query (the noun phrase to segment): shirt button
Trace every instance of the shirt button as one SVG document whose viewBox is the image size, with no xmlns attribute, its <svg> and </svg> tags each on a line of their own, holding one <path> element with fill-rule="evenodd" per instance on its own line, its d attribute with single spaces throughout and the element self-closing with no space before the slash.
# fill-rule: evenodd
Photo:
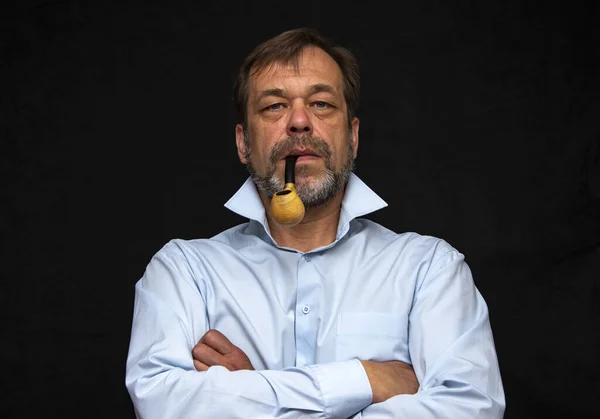
<svg viewBox="0 0 600 419">
<path fill-rule="evenodd" d="M 305 314 L 308 314 L 310 311 L 310 307 L 307 305 L 306 305 L 302 308 L 302 312 Z"/>
<path fill-rule="evenodd" d="M 306 261 L 310 261 L 312 257 L 310 256 L 312 255 L 305 255 L 305 259 Z"/>
</svg>

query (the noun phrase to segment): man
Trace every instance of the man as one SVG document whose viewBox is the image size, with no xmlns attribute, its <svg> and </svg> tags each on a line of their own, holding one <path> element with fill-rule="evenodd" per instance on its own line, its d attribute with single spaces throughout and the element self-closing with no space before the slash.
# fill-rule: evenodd
<svg viewBox="0 0 600 419">
<path fill-rule="evenodd" d="M 357 218 L 388 205 L 352 173 L 359 137 L 359 121 L 355 114 L 360 93 L 356 60 L 348 50 L 331 44 L 314 31 L 302 29 L 285 32 L 257 47 L 243 63 L 234 90 L 240 121 L 235 130 L 239 158 L 248 168 L 251 176 L 225 206 L 250 220 L 207 240 L 172 240 L 154 256 L 136 287 L 135 311 L 125 380 L 139 418 L 349 418 L 502 418 L 504 410 L 504 394 L 485 302 L 477 290 L 462 254 L 442 240 L 413 233 L 397 234 L 373 222 Z M 281 227 L 270 215 L 270 198 L 283 187 L 285 157 L 298 154 L 295 179 L 297 191 L 306 209 L 304 220 L 294 227 Z"/>
</svg>

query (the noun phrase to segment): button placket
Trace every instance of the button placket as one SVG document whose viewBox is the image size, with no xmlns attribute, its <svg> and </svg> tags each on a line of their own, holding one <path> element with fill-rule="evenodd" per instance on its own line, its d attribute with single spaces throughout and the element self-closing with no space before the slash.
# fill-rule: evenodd
<svg viewBox="0 0 600 419">
<path fill-rule="evenodd" d="M 316 350 L 316 342 L 319 323 L 319 318 L 318 314 L 321 289 L 320 282 L 320 277 L 313 263 L 310 263 L 312 256 L 304 254 L 298 260 L 297 292 L 296 315 L 295 319 L 296 333 L 296 365 L 301 366 L 311 364 L 315 362 Z"/>
</svg>

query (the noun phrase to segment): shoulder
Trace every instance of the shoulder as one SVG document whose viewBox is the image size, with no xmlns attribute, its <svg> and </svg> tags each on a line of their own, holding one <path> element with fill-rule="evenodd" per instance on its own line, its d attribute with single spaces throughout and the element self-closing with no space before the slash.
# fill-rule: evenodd
<svg viewBox="0 0 600 419">
<path fill-rule="evenodd" d="M 367 238 L 367 242 L 374 243 L 380 241 L 386 244 L 377 251 L 386 253 L 386 257 L 394 259 L 399 265 L 408 266 L 415 274 L 415 289 L 420 289 L 424 283 L 439 276 L 444 271 L 443 277 L 448 276 L 455 279 L 460 278 L 466 280 L 465 284 L 471 284 L 470 270 L 466 269 L 465 256 L 447 241 L 440 237 L 412 232 L 397 233 L 373 221 L 361 219 L 358 224 L 367 237 L 378 237 L 378 239 Z"/>
<path fill-rule="evenodd" d="M 174 238 L 165 243 L 161 249 L 154 255 L 154 258 L 163 259 L 167 259 L 173 262 L 178 263 L 193 260 L 209 258 L 214 255 L 226 253 L 232 250 L 233 247 L 239 245 L 246 235 L 245 231 L 248 227 L 248 223 L 243 223 L 230 228 L 211 237 L 190 239 Z"/>
<path fill-rule="evenodd" d="M 353 230 L 353 236 L 359 237 L 371 246 L 377 244 L 382 247 L 387 247 L 389 251 L 401 253 L 406 256 L 435 264 L 444 260 L 450 261 L 455 258 L 463 258 L 464 256 L 448 242 L 442 238 L 411 231 L 407 232 L 396 232 L 376 222 L 366 219 L 356 219 L 352 221 L 355 223 Z"/>
</svg>

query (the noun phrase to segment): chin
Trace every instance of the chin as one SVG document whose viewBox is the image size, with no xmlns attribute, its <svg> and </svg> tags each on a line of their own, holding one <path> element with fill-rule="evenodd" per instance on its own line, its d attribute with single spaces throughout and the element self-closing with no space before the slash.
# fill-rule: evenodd
<svg viewBox="0 0 600 419">
<path fill-rule="evenodd" d="M 295 184 L 298 185 L 307 185 L 316 182 L 317 182 L 322 179 L 321 178 L 320 176 L 316 176 L 311 175 L 307 176 L 296 176 L 295 180 Z"/>
</svg>

